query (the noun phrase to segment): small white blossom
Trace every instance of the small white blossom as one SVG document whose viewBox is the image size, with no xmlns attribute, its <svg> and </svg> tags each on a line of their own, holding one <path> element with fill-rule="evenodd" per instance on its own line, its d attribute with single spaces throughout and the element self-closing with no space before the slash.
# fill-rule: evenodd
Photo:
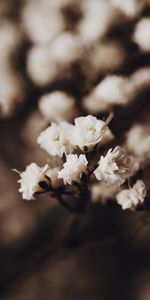
<svg viewBox="0 0 150 300">
<path fill-rule="evenodd" d="M 145 52 L 149 52 L 150 50 L 150 17 L 144 17 L 146 18 L 142 18 L 137 24 L 135 28 L 135 33 L 134 31 L 133 40 L 134 38 L 135 43 L 137 43 L 141 50 L 143 50 Z"/>
<path fill-rule="evenodd" d="M 42 181 L 47 181 L 45 175 L 45 173 L 48 167 L 48 164 L 41 168 L 36 163 L 32 163 L 26 167 L 25 171 L 20 174 L 20 178 L 18 182 L 19 182 L 21 186 L 19 190 L 20 194 L 21 192 L 22 194 L 23 199 L 27 200 L 31 200 L 34 199 L 33 197 L 36 192 L 41 192 L 43 189 L 39 186 L 39 182 Z"/>
<path fill-rule="evenodd" d="M 87 166 L 88 162 L 85 155 L 81 154 L 78 158 L 78 155 L 76 154 L 69 154 L 67 157 L 67 159 L 63 166 L 63 169 L 58 172 L 58 178 L 62 178 L 64 182 L 65 186 L 67 184 L 72 184 L 72 182 L 80 182 L 80 180 L 82 176 L 82 174 L 87 172 Z"/>
<path fill-rule="evenodd" d="M 99 120 L 95 117 L 91 115 L 89 115 L 85 117 L 79 117 L 75 119 L 75 130 L 72 142 L 73 142 L 74 145 L 79 146 L 83 150 L 86 146 L 88 150 L 94 149 L 93 148 L 94 146 L 101 141 L 102 138 L 107 129 L 106 123 L 104 121 L 100 120 Z"/>
<path fill-rule="evenodd" d="M 47 151 L 50 155 L 62 157 L 64 153 L 67 153 L 71 150 L 68 139 L 61 125 L 61 122 L 60 124 L 52 123 L 51 126 L 50 126 L 40 134 L 37 140 L 37 143 L 40 144 L 41 148 Z"/>
<path fill-rule="evenodd" d="M 107 156 L 101 156 L 99 161 L 98 164 L 99 165 L 94 172 L 95 177 L 96 175 L 97 180 L 101 181 L 103 180 L 109 185 L 115 185 L 119 186 L 124 183 L 124 182 L 126 178 L 127 174 L 129 174 L 130 160 L 127 154 L 124 149 L 119 146 L 118 146 L 113 149 L 115 150 L 109 149 L 109 150 L 106 155 Z"/>
<path fill-rule="evenodd" d="M 119 205 L 121 205 L 123 210 L 128 209 L 135 209 L 138 204 L 142 204 L 144 201 L 146 194 L 146 188 L 144 183 L 142 180 L 138 180 L 134 186 L 132 188 L 123 190 L 117 194 L 116 198 Z"/>
</svg>

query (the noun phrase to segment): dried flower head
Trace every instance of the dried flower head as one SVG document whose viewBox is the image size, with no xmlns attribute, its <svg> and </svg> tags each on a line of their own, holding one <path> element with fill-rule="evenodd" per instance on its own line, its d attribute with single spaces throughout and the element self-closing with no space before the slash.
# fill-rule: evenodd
<svg viewBox="0 0 150 300">
<path fill-rule="evenodd" d="M 99 162 L 98 161 L 98 166 L 94 172 L 95 176 L 96 176 L 97 180 L 104 181 L 110 186 L 115 185 L 119 186 L 124 183 L 126 178 L 129 173 L 131 161 L 125 150 L 119 146 L 118 146 L 113 149 L 115 150 L 109 149 L 109 150 L 106 155 L 107 156 L 101 156 Z"/>
<path fill-rule="evenodd" d="M 78 156 L 77 154 L 69 154 L 66 159 L 66 161 L 63 166 L 63 169 L 58 172 L 58 178 L 62 178 L 64 182 L 65 186 L 66 184 L 70 184 L 70 185 L 74 182 L 80 182 L 80 180 L 82 176 L 82 174 L 87 172 L 87 166 L 88 162 L 85 155 L 82 154 Z"/>
<path fill-rule="evenodd" d="M 31 200 L 34 198 L 34 194 L 37 192 L 42 192 L 43 190 L 43 188 L 38 183 L 42 181 L 47 182 L 47 180 L 45 176 L 45 173 L 48 167 L 48 164 L 41 168 L 36 163 L 32 163 L 26 167 L 25 171 L 20 174 L 20 178 L 18 182 L 19 182 L 21 186 L 19 190 L 20 194 L 21 192 L 22 194 L 23 199 L 27 200 Z"/>
<path fill-rule="evenodd" d="M 92 150 L 94 146 L 100 142 L 107 129 L 106 123 L 104 121 L 100 120 L 99 120 L 95 117 L 91 115 L 89 115 L 85 117 L 79 117 L 75 119 L 75 134 L 73 138 L 73 144 L 77 146 L 83 150 L 86 148 L 90 151 Z"/>
<path fill-rule="evenodd" d="M 69 153 L 71 148 L 66 134 L 65 133 L 64 128 L 65 127 L 61 126 L 61 123 L 57 124 L 53 122 L 49 127 L 40 134 L 37 140 L 37 143 L 40 144 L 41 148 L 45 150 L 52 156 L 57 156 L 62 157 L 64 153 Z"/>
</svg>

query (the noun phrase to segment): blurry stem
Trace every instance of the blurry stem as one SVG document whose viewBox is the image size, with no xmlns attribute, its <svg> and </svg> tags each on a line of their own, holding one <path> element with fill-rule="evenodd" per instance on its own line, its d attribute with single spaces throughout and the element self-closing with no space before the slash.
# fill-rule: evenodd
<svg viewBox="0 0 150 300">
<path fill-rule="evenodd" d="M 86 175 L 82 178 L 81 184 L 76 184 L 75 182 L 75 186 L 78 188 L 78 192 L 79 193 L 75 194 L 72 192 L 66 191 L 63 187 L 63 189 L 61 188 L 54 192 L 54 195 L 58 200 L 60 204 L 72 213 L 78 213 L 82 214 L 86 212 L 86 209 L 88 204 L 90 200 L 90 192 L 88 188 L 88 179 Z M 71 197 L 73 199 L 74 197 L 75 201 L 75 205 L 72 205 Z M 67 196 L 71 196 L 70 197 L 68 201 Z"/>
</svg>

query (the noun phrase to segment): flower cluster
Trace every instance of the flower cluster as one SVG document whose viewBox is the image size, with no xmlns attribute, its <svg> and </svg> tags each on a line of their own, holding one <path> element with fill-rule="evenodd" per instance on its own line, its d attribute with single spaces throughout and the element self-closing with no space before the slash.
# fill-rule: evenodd
<svg viewBox="0 0 150 300">
<path fill-rule="evenodd" d="M 50 126 L 39 135 L 37 141 L 41 148 L 47 151 L 51 158 L 56 157 L 57 164 L 52 167 L 48 164 L 41 168 L 34 163 L 31 163 L 20 176 L 19 182 L 21 186 L 19 190 L 23 195 L 23 199 L 32 200 L 37 193 L 49 192 L 59 200 L 61 204 L 70 205 L 72 205 L 72 199 L 76 199 L 78 205 L 72 208 L 78 210 L 83 199 L 85 204 L 84 209 L 91 197 L 90 190 L 90 184 L 92 180 L 98 180 L 99 183 L 102 183 L 109 187 L 116 187 L 116 191 L 124 183 L 131 173 L 132 160 L 126 152 L 121 146 L 117 146 L 113 149 L 108 149 L 105 155 L 103 155 L 101 146 L 103 138 L 108 135 L 109 130 L 108 125 L 110 121 L 110 115 L 106 121 L 98 119 L 91 115 L 75 118 L 74 125 L 61 121 L 57 123 L 52 122 Z M 133 194 L 135 194 L 135 187 L 133 187 L 133 192 L 128 192 L 127 199 L 128 204 L 122 204 L 122 192 L 124 198 L 124 191 L 121 191 L 117 198 L 118 203 L 122 205 L 123 209 L 127 207 L 132 207 L 136 201 Z M 143 189 L 136 189 L 138 194 L 137 202 L 142 202 L 144 199 L 145 192 L 142 193 Z"/>
</svg>

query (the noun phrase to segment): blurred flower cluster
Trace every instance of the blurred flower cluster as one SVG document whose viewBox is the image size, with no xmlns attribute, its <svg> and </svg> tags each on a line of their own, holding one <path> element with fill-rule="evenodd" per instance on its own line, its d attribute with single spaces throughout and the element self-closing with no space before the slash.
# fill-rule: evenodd
<svg viewBox="0 0 150 300">
<path fill-rule="evenodd" d="M 77 298 L 94 300 L 127 299 L 145 300 L 150 298 L 149 264 L 150 242 L 150 109 L 150 0 L 0 0 L 0 187 L 0 300 L 50 299 L 73 300 Z M 19 174 L 11 172 L 15 168 Z"/>
<path fill-rule="evenodd" d="M 21 186 L 19 190 L 22 194 L 24 199 L 29 200 L 34 199 L 35 194 L 48 192 L 60 201 L 60 203 L 69 209 L 74 212 L 79 211 L 85 211 L 89 201 L 93 201 L 90 192 L 90 187 L 93 175 L 99 182 L 107 184 L 105 188 L 114 186 L 116 190 L 129 178 L 133 175 L 134 167 L 131 157 L 129 157 L 124 149 L 117 145 L 114 149 L 109 149 L 105 156 L 101 155 L 102 149 L 100 148 L 101 142 L 107 133 L 110 132 L 107 126 L 110 119 L 110 115 L 105 122 L 91 115 L 84 117 L 78 117 L 74 119 L 75 126 L 69 123 L 64 121 L 57 123 L 52 122 L 50 126 L 40 134 L 37 140 L 41 147 L 47 151 L 50 156 L 49 162 L 50 163 L 41 168 L 36 163 L 32 163 L 26 167 L 25 171 L 20 174 L 19 182 Z M 121 205 L 123 209 L 134 208 L 144 201 L 146 194 L 146 187 L 143 181 L 137 181 L 134 187 L 129 190 L 123 190 L 116 195 L 117 202 Z M 51 161 L 54 156 L 56 163 L 51 166 Z"/>
<path fill-rule="evenodd" d="M 25 171 L 20 174 L 20 191 L 25 199 L 31 200 L 37 193 L 49 192 L 57 198 L 67 192 L 68 200 L 71 194 L 78 198 L 91 198 L 91 202 L 107 203 L 107 199 L 116 200 L 124 209 L 129 208 L 133 209 L 149 195 L 149 181 L 146 174 L 150 163 L 150 141 L 149 102 L 148 95 L 150 83 L 150 68 L 148 64 L 150 49 L 150 19 L 149 15 L 150 4 L 149 0 L 91 0 L 74 1 L 70 0 L 32 0 L 0 1 L 0 73 L 0 121 L 5 122 L 19 118 L 19 133 L 20 145 L 13 146 L 20 154 L 20 161 L 16 165 L 17 169 L 23 169 L 25 165 L 28 165 Z M 15 168 L 15 155 L 12 155 L 10 164 Z M 35 144 L 36 139 L 40 147 L 48 152 L 48 156 Z M 114 116 L 111 123 L 108 117 L 112 112 Z M 137 194 L 137 202 L 133 200 L 133 194 Z M 142 180 L 142 192 L 138 181 Z M 31 160 L 38 162 L 30 165 Z M 8 141 L 5 146 L 8 150 Z M 136 193 L 132 192 L 136 187 Z"/>
</svg>

